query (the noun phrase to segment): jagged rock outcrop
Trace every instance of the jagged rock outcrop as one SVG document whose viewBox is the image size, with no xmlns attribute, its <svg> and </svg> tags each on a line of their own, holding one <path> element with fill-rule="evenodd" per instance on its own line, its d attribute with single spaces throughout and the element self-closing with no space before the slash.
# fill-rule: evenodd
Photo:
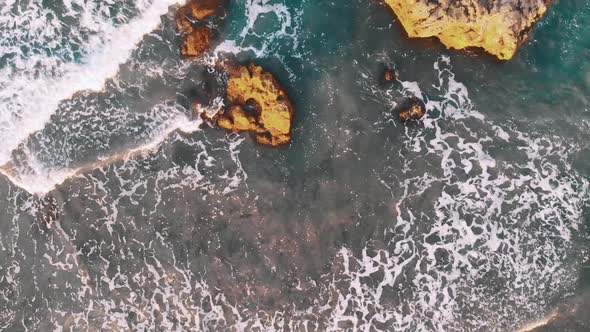
<svg viewBox="0 0 590 332">
<path fill-rule="evenodd" d="M 213 31 L 207 26 L 203 24 L 203 21 L 214 16 L 220 16 L 223 12 L 223 4 L 221 0 L 189 0 L 186 5 L 180 8 L 177 13 L 176 20 L 177 29 L 182 33 L 181 52 L 182 56 L 197 57 L 202 55 L 211 47 L 213 36 Z"/>
<path fill-rule="evenodd" d="M 226 93 L 226 103 L 227 107 L 223 108 L 204 105 L 200 101 L 196 101 L 193 106 L 194 111 L 208 123 L 232 132 L 251 132 L 259 143 L 272 146 L 278 146 L 290 143 L 291 139 L 291 126 L 295 111 L 286 92 L 273 75 L 254 64 L 244 66 L 238 65 L 222 64 L 217 67 L 223 67 L 229 77 Z M 178 10 L 176 20 L 177 28 L 183 36 L 181 47 L 181 54 L 185 56 L 196 57 L 203 55 L 210 47 L 214 33 L 202 21 L 220 16 L 223 12 L 227 0 L 190 0 Z"/>
<path fill-rule="evenodd" d="M 534 24 L 546 11 L 551 0 L 385 0 L 386 4 L 392 8 L 410 37 L 438 37 L 444 45 L 450 48 L 461 49 L 468 47 L 480 47 L 501 59 L 506 60 L 511 58 L 520 44 L 526 40 L 528 33 Z"/>
<path fill-rule="evenodd" d="M 414 120 L 419 120 L 423 118 L 426 113 L 426 109 L 424 103 L 418 99 L 412 98 L 403 102 L 400 106 L 398 110 L 398 114 L 399 118 L 403 121 Z"/>
<path fill-rule="evenodd" d="M 257 65 L 251 64 L 244 66 L 233 66 L 227 65 L 226 68 L 230 76 L 227 89 L 227 96 L 228 108 L 216 118 L 218 127 L 234 132 L 251 132 L 259 143 L 272 146 L 278 146 L 290 143 L 292 122 L 295 112 L 294 108 L 285 90 L 274 77 L 271 73 L 267 72 Z"/>
<path fill-rule="evenodd" d="M 231 132 L 250 132 L 260 144 L 272 146 L 279 146 L 289 144 L 291 140 L 291 129 L 295 110 L 285 90 L 270 72 L 265 71 L 262 67 L 252 64 L 234 66 L 226 63 L 223 68 L 227 71 L 229 78 L 226 92 L 225 109 L 212 105 L 207 106 L 196 100 L 193 106 L 196 113 L 210 125 L 214 125 Z"/>
<path fill-rule="evenodd" d="M 185 17 L 183 18 L 191 17 L 198 20 L 202 20 L 215 15 L 220 15 L 223 10 L 223 5 L 220 0 L 188 0 L 186 5 L 180 8 L 178 12 L 178 17 Z"/>
</svg>

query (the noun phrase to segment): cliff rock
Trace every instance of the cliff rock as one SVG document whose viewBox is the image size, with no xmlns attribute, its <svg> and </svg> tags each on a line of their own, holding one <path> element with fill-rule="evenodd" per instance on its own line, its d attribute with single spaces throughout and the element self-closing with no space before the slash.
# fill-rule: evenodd
<svg viewBox="0 0 590 332">
<path fill-rule="evenodd" d="M 468 47 L 480 47 L 501 59 L 506 60 L 512 58 L 518 46 L 526 40 L 527 36 L 533 25 L 545 12 L 551 0 L 385 0 L 386 4 L 392 8 L 410 37 L 438 37 L 443 44 L 450 48 L 461 49 Z"/>
</svg>

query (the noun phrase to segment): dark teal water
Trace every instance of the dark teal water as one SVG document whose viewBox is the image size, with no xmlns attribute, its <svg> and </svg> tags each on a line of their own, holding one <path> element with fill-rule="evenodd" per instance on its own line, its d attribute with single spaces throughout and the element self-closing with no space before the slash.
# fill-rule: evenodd
<svg viewBox="0 0 590 332">
<path fill-rule="evenodd" d="M 511 62 L 501 62 L 485 54 L 447 50 L 435 40 L 408 40 L 392 13 L 377 1 L 232 0 L 224 22 L 210 22 L 221 30 L 217 47 L 204 62 L 180 58 L 172 1 L 49 2 L 31 1 L 0 3 L 0 137 L 5 142 L 0 160 L 17 168 L 12 180 L 0 175 L 0 196 L 5 198 L 0 219 L 0 328 L 8 330 L 46 330 L 62 327 L 66 330 L 221 330 L 512 331 L 558 311 L 558 319 L 544 330 L 588 330 L 589 243 L 590 109 L 590 2 L 577 0 L 555 2 Z M 190 109 L 193 99 L 222 97 L 223 76 L 209 65 L 230 55 L 243 63 L 252 61 L 272 72 L 285 86 L 297 110 L 291 146 L 277 149 L 256 145 L 248 135 L 227 134 L 214 128 L 200 128 Z M 408 98 L 420 98 L 427 106 L 427 116 L 419 122 L 403 124 L 396 118 L 396 106 Z M 385 85 L 381 79 L 385 67 L 397 70 L 400 80 Z M 49 227 L 42 220 L 55 211 L 59 216 Z M 151 27 L 152 17 L 160 17 L 162 24 Z"/>
</svg>

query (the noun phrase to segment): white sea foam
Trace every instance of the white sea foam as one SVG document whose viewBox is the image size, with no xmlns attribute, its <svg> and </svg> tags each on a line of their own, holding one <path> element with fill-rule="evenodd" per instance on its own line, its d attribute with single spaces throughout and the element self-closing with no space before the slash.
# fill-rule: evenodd
<svg viewBox="0 0 590 332">
<path fill-rule="evenodd" d="M 298 35 L 300 28 L 300 13 L 294 12 L 295 9 L 291 6 L 287 6 L 284 1 L 270 0 L 245 0 L 235 4 L 237 8 L 245 13 L 246 23 L 240 32 L 236 35 L 234 39 L 228 39 L 219 44 L 212 53 L 212 62 L 217 61 L 219 55 L 224 53 L 231 54 L 237 54 L 250 52 L 258 59 L 270 56 L 277 56 L 276 51 L 281 47 L 288 47 L 291 51 L 291 56 L 299 56 L 298 53 L 299 42 Z M 275 19 L 276 25 L 270 30 L 261 32 L 256 29 L 257 21 L 269 15 Z M 261 45 L 254 45 L 251 41 L 261 42 Z"/>
<path fill-rule="evenodd" d="M 26 148 L 23 154 L 26 159 L 26 170 L 15 169 L 9 164 L 2 169 L 0 171 L 10 178 L 12 182 L 28 192 L 36 194 L 44 194 L 50 191 L 70 177 L 102 167 L 114 162 L 120 162 L 139 155 L 152 152 L 173 132 L 179 130 L 183 132 L 189 133 L 197 131 L 202 122 L 201 118 L 191 119 L 185 113 L 176 111 L 180 106 L 174 104 L 170 105 L 164 104 L 155 106 L 153 119 L 162 117 L 161 121 L 155 123 L 155 127 L 145 133 L 143 139 L 143 143 L 137 146 L 131 147 L 119 153 L 98 156 L 96 160 L 74 168 L 61 168 L 49 167 L 37 159 L 35 154 L 30 152 Z M 164 117 L 163 114 L 170 114 Z"/>
<path fill-rule="evenodd" d="M 443 57 L 433 66 L 439 77 L 438 96 L 430 94 L 426 99 L 417 82 L 401 82 L 403 94 L 421 98 L 425 101 L 429 115 L 423 121 L 424 131 L 407 129 L 406 149 L 403 174 L 381 175 L 383 183 L 397 200 L 395 224 L 387 231 L 390 241 L 387 248 L 369 256 L 365 250 L 361 257 L 355 257 L 347 248 L 339 252 L 346 270 L 330 284 L 333 290 L 340 293 L 338 304 L 330 309 L 332 329 L 345 322 L 360 330 L 374 329 L 373 321 L 383 322 L 399 331 L 456 331 L 484 329 L 494 331 L 514 330 L 530 319 L 541 318 L 549 309 L 546 300 L 575 285 L 578 265 L 570 253 L 574 235 L 583 222 L 582 210 L 589 200 L 589 182 L 574 172 L 566 157 L 575 150 L 575 143 L 556 137 L 531 136 L 512 128 L 490 123 L 471 103 L 466 86 L 455 80 L 448 58 Z M 491 153 L 496 142 L 507 142 L 523 154 L 513 159 L 496 160 Z M 427 170 L 412 166 L 425 157 L 438 159 L 438 169 Z M 414 210 L 412 202 L 425 195 L 433 203 Z M 397 295 L 404 306 L 387 305 Z M 381 94 L 371 83 L 360 83 L 374 93 Z M 383 277 L 374 281 L 375 271 L 383 272 Z M 411 277 L 411 283 L 401 281 L 399 276 Z M 384 288 L 389 290 L 390 298 L 382 298 Z M 367 279 L 377 283 L 377 287 L 368 285 Z M 435 236 L 429 243 L 425 238 Z M 367 317 L 358 321 L 357 316 Z"/>
<path fill-rule="evenodd" d="M 83 325 L 129 327 L 126 315 L 116 314 L 123 308 L 137 316 L 134 328 L 223 329 L 249 330 L 312 329 L 338 331 L 344 328 L 363 331 L 420 331 L 511 330 L 534 318 L 541 318 L 548 309 L 546 299 L 575 282 L 576 261 L 568 262 L 573 234 L 582 221 L 581 208 L 588 200 L 588 181 L 577 175 L 565 159 L 573 145 L 555 137 L 531 136 L 509 127 L 491 123 L 472 105 L 465 86 L 455 80 L 447 58 L 436 62 L 435 71 L 439 76 L 438 95 L 429 94 L 427 99 L 418 82 L 402 84 L 404 93 L 424 98 L 431 116 L 438 110 L 442 114 L 424 120 L 424 130 L 406 131 L 407 139 L 403 147 L 406 166 L 401 173 L 385 169 L 379 175 L 395 199 L 396 218 L 386 230 L 387 244 L 380 250 L 365 249 L 357 256 L 349 248 L 342 248 L 332 262 L 337 267 L 318 281 L 318 294 L 310 308 L 251 311 L 241 302 L 228 302 L 223 290 L 212 287 L 184 266 L 176 265 L 177 256 L 165 234 L 148 244 L 131 243 L 121 247 L 120 256 L 132 260 L 131 254 L 157 246 L 159 255 L 149 255 L 133 274 L 118 272 L 105 258 L 98 277 L 109 292 L 97 297 L 89 310 L 54 310 L 51 316 L 55 325 L 70 318 Z M 122 217 L 134 228 L 134 218 L 123 215 L 121 202 L 128 201 L 137 206 L 147 206 L 146 192 L 154 193 L 155 206 L 143 214 L 157 219 L 172 190 L 203 189 L 212 193 L 212 184 L 201 171 L 217 162 L 203 143 L 175 137 L 201 151 L 195 165 L 178 166 L 146 174 L 140 161 L 132 158 L 122 163 L 102 168 L 99 173 L 86 175 L 93 194 L 104 210 L 96 224 L 115 236 Z M 235 188 L 234 182 L 246 179 L 240 163 L 236 160 L 229 175 L 222 167 L 218 175 L 226 187 L 214 190 L 221 195 Z M 493 156 L 494 143 L 509 139 L 519 158 L 502 160 Z M 438 163 L 428 172 L 413 166 L 426 156 Z M 43 257 L 58 270 L 70 268 L 61 257 Z M 242 139 L 230 135 L 230 157 L 237 155 Z M 419 210 L 413 208 L 413 202 L 426 194 L 429 198 Z M 96 285 L 88 285 L 78 297 L 83 304 L 85 294 Z M 89 313 L 109 313 L 89 322 Z M 115 299 L 109 297 L 120 293 L 132 295 Z M 425 240 L 436 234 L 436 240 Z"/>
<path fill-rule="evenodd" d="M 115 77 L 120 64 L 126 61 L 138 42 L 159 24 L 159 16 L 166 13 L 168 6 L 175 4 L 177 0 L 143 1 L 136 4 L 139 12 L 135 18 L 118 17 L 122 24 L 114 24 L 108 8 L 76 1 L 66 3 L 67 16 L 79 17 L 82 27 L 73 27 L 69 33 L 74 35 L 88 33 L 91 37 L 79 45 L 86 53 L 79 62 L 65 61 L 58 56 L 20 56 L 15 58 L 13 65 L 2 69 L 10 80 L 0 83 L 7 87 L 0 94 L 0 128 L 0 138 L 5 142 L 0 149 L 0 164 L 5 164 L 1 171 L 26 190 L 35 193 L 46 193 L 72 175 L 88 169 L 88 165 L 72 168 L 50 167 L 36 157 L 37 151 L 31 151 L 23 143 L 29 135 L 43 128 L 62 100 L 72 97 L 76 92 L 88 90 L 101 90 L 107 79 Z M 225 52 L 238 54 L 249 49 L 262 58 L 269 50 L 269 43 L 265 43 L 260 49 L 242 44 L 245 37 L 256 34 L 254 24 L 263 15 L 275 14 L 281 28 L 266 35 L 268 41 L 287 36 L 293 37 L 296 30 L 287 5 L 264 0 L 243 3 L 248 23 L 239 35 L 241 45 L 237 46 L 235 41 L 226 41 L 215 50 L 214 55 Z M 42 27 L 50 11 L 42 9 L 38 4 L 31 4 L 26 13 L 12 16 L 7 10 L 3 12 L 4 27 L 25 20 L 31 25 L 32 34 L 23 34 L 19 29 L 9 36 L 32 44 L 51 43 L 55 49 L 61 47 L 56 41 L 61 34 L 62 22 L 53 20 L 49 24 L 50 29 Z M 27 170 L 13 170 L 10 155 L 17 147 L 26 160 Z M 69 158 L 68 154 L 61 156 L 54 156 L 53 160 Z M 74 57 L 66 45 L 63 51 Z M 15 45 L 10 45 L 6 50 L 15 51 Z M 104 159 L 115 158 L 107 155 Z M 67 165 L 68 159 L 61 162 Z M 235 180 L 235 186 L 241 181 Z"/>
<path fill-rule="evenodd" d="M 79 19 L 78 26 L 68 26 L 68 34 L 62 35 L 64 22 L 55 19 L 56 15 L 36 1 L 31 2 L 25 10 L 11 15 L 11 5 L 0 7 L 0 26 L 3 32 L 0 42 L 0 53 L 7 54 L 14 53 L 18 54 L 10 64 L 0 70 L 0 139 L 3 143 L 0 147 L 0 165 L 9 161 L 11 151 L 30 134 L 42 128 L 56 110 L 60 101 L 69 98 L 77 92 L 85 90 L 101 90 L 106 80 L 116 75 L 120 64 L 128 59 L 132 51 L 145 35 L 160 25 L 160 16 L 167 13 L 169 6 L 176 4 L 179 0 L 169 0 L 139 1 L 136 5 L 140 12 L 138 16 L 120 25 L 114 24 L 112 18 L 103 15 L 108 9 L 87 1 L 72 0 L 65 3 L 65 9 L 70 11 L 64 17 L 75 16 Z M 80 40 L 81 45 L 74 45 L 81 48 L 82 56 L 80 62 L 64 61 L 58 56 L 47 56 L 43 54 L 19 54 L 22 47 L 34 48 L 41 44 L 44 48 L 58 47 L 58 54 L 71 52 L 67 46 L 60 44 L 76 38 L 78 34 L 89 34 L 89 38 Z M 73 5 L 77 8 L 81 8 L 81 12 L 74 12 Z M 44 52 L 41 47 L 37 52 Z M 59 47 L 67 48 L 60 51 Z M 120 20 L 127 20 L 123 16 Z"/>
</svg>

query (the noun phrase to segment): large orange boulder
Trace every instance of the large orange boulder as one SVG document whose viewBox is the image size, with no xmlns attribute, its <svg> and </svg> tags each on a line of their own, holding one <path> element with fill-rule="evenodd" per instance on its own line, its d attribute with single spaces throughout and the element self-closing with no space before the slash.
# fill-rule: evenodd
<svg viewBox="0 0 590 332">
<path fill-rule="evenodd" d="M 292 122 L 295 112 L 294 108 L 286 92 L 272 74 L 253 64 L 227 68 L 230 75 L 227 91 L 227 100 L 229 104 L 229 108 L 217 118 L 217 126 L 232 132 L 251 132 L 259 143 L 272 146 L 278 146 L 290 143 Z"/>
</svg>

